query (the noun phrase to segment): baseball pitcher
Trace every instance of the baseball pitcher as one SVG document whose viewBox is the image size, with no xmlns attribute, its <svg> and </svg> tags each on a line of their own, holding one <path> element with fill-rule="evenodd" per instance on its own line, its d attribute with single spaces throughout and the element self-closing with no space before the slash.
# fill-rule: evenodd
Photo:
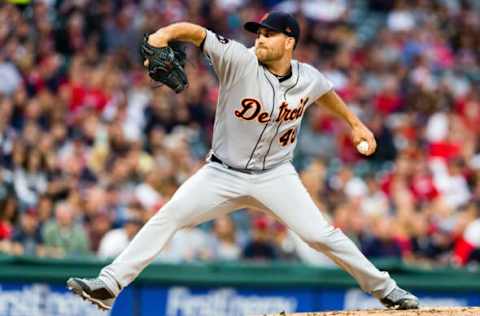
<svg viewBox="0 0 480 316">
<path fill-rule="evenodd" d="M 176 53 L 168 47 L 170 41 L 181 41 L 192 43 L 201 49 L 210 62 L 219 80 L 220 91 L 217 104 L 212 146 L 205 165 L 182 185 L 173 196 L 144 226 L 124 251 L 94 279 L 71 278 L 67 282 L 68 287 L 76 294 L 104 309 L 110 309 L 115 298 L 123 288 L 129 285 L 148 264 L 153 261 L 177 230 L 199 224 L 244 207 L 256 207 L 272 215 L 301 237 L 311 247 L 324 253 L 356 280 L 362 290 L 379 299 L 385 306 L 403 309 L 417 309 L 420 303 L 415 296 L 399 287 L 387 272 L 379 271 L 340 230 L 333 227 L 327 222 L 302 184 L 291 162 L 302 118 L 310 106 L 326 107 L 335 113 L 351 127 L 353 140 L 363 154 L 370 155 L 375 151 L 376 143 L 373 134 L 348 108 L 334 90 L 329 80 L 314 67 L 292 58 L 300 33 L 299 25 L 292 15 L 272 11 L 258 22 L 248 22 L 244 26 L 247 31 L 256 33 L 255 47 L 250 48 L 197 25 L 189 23 L 175 23 L 160 29 L 146 38 L 143 48 L 143 55 L 150 75 L 180 93 L 189 81 L 182 73 L 181 63 L 175 60 Z"/>
</svg>

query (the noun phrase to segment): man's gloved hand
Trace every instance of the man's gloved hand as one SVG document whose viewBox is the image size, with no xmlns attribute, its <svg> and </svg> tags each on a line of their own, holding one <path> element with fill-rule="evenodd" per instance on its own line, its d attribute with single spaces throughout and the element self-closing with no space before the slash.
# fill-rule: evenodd
<svg viewBox="0 0 480 316">
<path fill-rule="evenodd" d="M 177 42 L 169 43 L 169 46 L 161 47 L 157 47 L 151 46 L 148 42 L 149 35 L 145 34 L 140 50 L 140 54 L 144 62 L 148 61 L 147 67 L 149 75 L 153 80 L 166 85 L 178 93 L 184 90 L 188 84 L 188 79 L 184 69 L 186 58 L 186 54 L 183 47 Z"/>
</svg>

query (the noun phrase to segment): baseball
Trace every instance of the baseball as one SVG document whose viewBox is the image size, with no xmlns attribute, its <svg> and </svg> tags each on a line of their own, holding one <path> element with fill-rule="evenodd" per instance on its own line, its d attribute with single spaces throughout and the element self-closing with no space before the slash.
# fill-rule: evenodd
<svg viewBox="0 0 480 316">
<path fill-rule="evenodd" d="M 363 154 L 366 154 L 368 152 L 369 146 L 367 141 L 361 141 L 356 147 L 358 151 L 359 152 Z"/>
</svg>

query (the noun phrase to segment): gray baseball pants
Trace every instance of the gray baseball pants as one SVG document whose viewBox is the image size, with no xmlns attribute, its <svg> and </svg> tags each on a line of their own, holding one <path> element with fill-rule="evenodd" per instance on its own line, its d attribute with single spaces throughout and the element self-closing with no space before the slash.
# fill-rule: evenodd
<svg viewBox="0 0 480 316">
<path fill-rule="evenodd" d="M 268 171 L 257 174 L 249 174 L 229 169 L 221 164 L 209 161 L 190 178 L 182 184 L 173 196 L 141 229 L 123 252 L 109 265 L 102 269 L 99 277 L 117 294 L 120 290 L 119 286 L 124 287 L 131 283 L 145 267 L 155 259 L 177 230 L 204 222 L 243 207 L 257 207 L 274 216 L 302 238 L 311 247 L 324 253 L 357 281 L 362 290 L 379 298 L 386 296 L 396 285 L 395 281 L 385 272 L 380 271 L 365 257 L 351 240 L 339 229 L 333 227 L 326 221 L 303 185 L 292 163 L 286 163 Z"/>
</svg>

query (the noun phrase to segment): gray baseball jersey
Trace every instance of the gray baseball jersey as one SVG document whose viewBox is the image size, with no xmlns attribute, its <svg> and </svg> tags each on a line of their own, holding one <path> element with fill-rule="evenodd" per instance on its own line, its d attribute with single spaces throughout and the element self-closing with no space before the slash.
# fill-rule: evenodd
<svg viewBox="0 0 480 316">
<path fill-rule="evenodd" d="M 254 170 L 266 170 L 292 159 L 300 124 L 306 109 L 322 95 L 332 89 L 332 84 L 315 68 L 307 64 L 292 60 L 292 74 L 290 78 L 282 82 L 257 60 L 253 46 L 250 50 L 237 41 L 226 39 L 208 30 L 203 47 L 204 52 L 209 59 L 219 79 L 220 88 L 213 135 L 212 152 L 226 164 L 234 168 Z"/>
</svg>

